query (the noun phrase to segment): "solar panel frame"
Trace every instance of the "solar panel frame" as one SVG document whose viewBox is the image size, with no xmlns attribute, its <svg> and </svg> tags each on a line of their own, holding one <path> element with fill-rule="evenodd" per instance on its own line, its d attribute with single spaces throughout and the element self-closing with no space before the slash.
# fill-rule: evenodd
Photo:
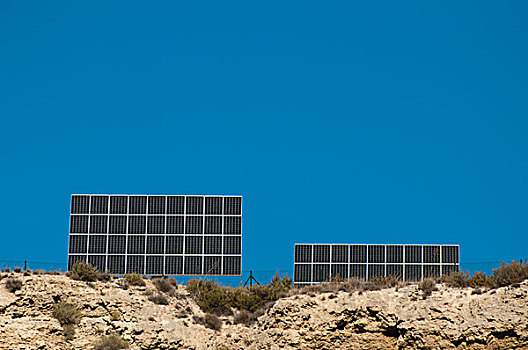
<svg viewBox="0 0 528 350">
<path fill-rule="evenodd" d="M 460 246 L 453 244 L 378 244 L 296 243 L 294 247 L 294 284 L 299 285 L 304 285 L 316 283 L 335 277 L 353 279 L 368 280 L 378 276 L 393 276 L 405 281 L 420 281 L 425 278 L 433 277 L 434 278 L 460 270 Z M 347 260 L 343 259 L 346 252 Z"/>
<path fill-rule="evenodd" d="M 94 262 L 100 270 L 120 275 L 132 272 L 156 276 L 178 275 L 183 276 L 209 275 L 224 276 L 240 276 L 242 260 L 242 195 L 178 195 L 108 194 L 72 194 L 70 205 L 70 224 L 68 244 L 68 270 L 78 261 Z"/>
</svg>

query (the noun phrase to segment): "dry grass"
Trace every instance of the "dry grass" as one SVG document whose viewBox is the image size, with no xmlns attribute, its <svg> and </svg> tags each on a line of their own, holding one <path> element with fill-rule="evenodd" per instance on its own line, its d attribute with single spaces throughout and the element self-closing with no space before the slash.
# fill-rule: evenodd
<svg viewBox="0 0 528 350">
<path fill-rule="evenodd" d="M 11 277 L 7 279 L 5 283 L 5 287 L 9 292 L 13 293 L 21 289 L 23 284 L 22 280 L 15 278 Z"/>
<path fill-rule="evenodd" d="M 102 337 L 95 346 L 94 350 L 114 350 L 127 349 L 129 348 L 129 344 L 123 339 L 118 335 L 114 334 L 111 335 Z"/>
</svg>

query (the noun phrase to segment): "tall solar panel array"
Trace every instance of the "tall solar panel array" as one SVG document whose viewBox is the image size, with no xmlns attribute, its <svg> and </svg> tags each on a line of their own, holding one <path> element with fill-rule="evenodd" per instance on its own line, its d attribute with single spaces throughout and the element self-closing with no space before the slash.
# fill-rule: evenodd
<svg viewBox="0 0 528 350">
<path fill-rule="evenodd" d="M 69 270 L 77 261 L 84 261 L 96 266 L 99 270 L 121 275 L 133 272 L 148 275 L 241 275 L 242 223 L 242 196 L 167 195 L 105 195 L 83 194 L 71 196 L 71 204 L 68 265 Z"/>
<path fill-rule="evenodd" d="M 299 285 L 316 283 L 325 281 L 332 277 L 340 277 L 346 279 L 355 278 L 366 280 L 382 276 L 393 276 L 405 281 L 420 281 L 425 278 L 446 275 L 459 270 L 459 245 L 394 245 L 340 244 L 295 244 L 294 255 L 294 283 Z"/>
</svg>

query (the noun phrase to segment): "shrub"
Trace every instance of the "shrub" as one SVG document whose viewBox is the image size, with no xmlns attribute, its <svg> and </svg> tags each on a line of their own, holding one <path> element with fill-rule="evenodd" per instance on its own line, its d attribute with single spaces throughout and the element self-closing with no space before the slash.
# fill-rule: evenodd
<svg viewBox="0 0 528 350">
<path fill-rule="evenodd" d="M 221 286 L 209 280 L 205 281 L 202 279 L 198 280 L 194 279 L 187 282 L 187 290 L 202 310 L 207 313 L 224 314 L 228 314 L 232 313 L 231 308 L 242 310 L 247 310 L 253 312 L 262 308 L 269 308 L 277 300 L 287 295 L 291 287 L 291 278 L 286 277 L 280 278 L 277 272 L 268 285 L 260 285 L 249 287 L 243 287 L 233 288 Z"/>
<path fill-rule="evenodd" d="M 158 278 L 153 280 L 153 283 L 158 290 L 158 291 L 171 294 L 172 293 L 174 292 L 174 288 L 170 281 L 168 279 L 162 278 Z"/>
<path fill-rule="evenodd" d="M 418 284 L 418 289 L 422 291 L 422 295 L 425 299 L 426 298 L 431 295 L 433 291 L 437 291 L 439 289 L 436 287 L 436 283 L 434 279 L 428 278 L 423 280 Z"/>
<path fill-rule="evenodd" d="M 163 294 L 159 293 L 155 293 L 150 296 L 149 297 L 148 299 L 154 303 L 160 305 L 167 305 L 169 304 L 169 300 Z"/>
<path fill-rule="evenodd" d="M 6 279 L 5 287 L 9 292 L 13 293 L 21 289 L 22 287 L 22 280 L 15 278 L 11 278 L 13 277 Z"/>
<path fill-rule="evenodd" d="M 122 289 L 127 290 L 128 290 L 129 286 L 129 282 L 125 279 L 121 279 L 117 281 L 118 286 Z"/>
<path fill-rule="evenodd" d="M 482 287 L 487 285 L 488 283 L 488 278 L 485 273 L 479 272 L 475 272 L 469 279 L 467 284 L 471 287 Z"/>
<path fill-rule="evenodd" d="M 4 268 L 4 270 L 3 271 L 7 273 L 11 272 L 10 268 Z"/>
<path fill-rule="evenodd" d="M 173 286 L 177 286 L 177 282 L 176 278 L 172 277 L 171 277 L 168 279 L 169 281 Z"/>
<path fill-rule="evenodd" d="M 120 320 L 122 315 L 121 314 L 119 311 L 113 311 L 109 314 L 111 315 L 111 320 L 114 321 L 118 321 Z"/>
<path fill-rule="evenodd" d="M 217 331 L 221 329 L 222 325 L 222 321 L 216 316 L 212 314 L 207 313 L 206 312 L 205 317 L 198 316 L 194 316 L 193 319 L 196 323 L 204 325 L 206 327 Z"/>
<path fill-rule="evenodd" d="M 450 287 L 463 288 L 467 287 L 469 284 L 469 272 L 464 273 L 463 271 L 453 271 L 448 275 L 444 275 L 440 277 L 440 281 Z"/>
<path fill-rule="evenodd" d="M 490 287 L 495 288 L 511 285 L 518 284 L 527 279 L 528 279 L 528 264 L 524 264 L 513 261 L 512 260 L 511 264 L 501 263 L 500 267 L 493 270 L 493 274 L 489 278 L 487 282 Z"/>
<path fill-rule="evenodd" d="M 77 280 L 83 281 L 94 282 L 99 279 L 100 273 L 97 268 L 85 262 L 77 262 L 72 266 L 70 278 Z"/>
<path fill-rule="evenodd" d="M 22 272 L 22 268 L 20 267 L 16 267 L 12 270 L 16 273 L 18 273 Z"/>
<path fill-rule="evenodd" d="M 127 349 L 129 348 L 129 344 L 123 339 L 119 336 L 114 334 L 108 336 L 104 336 L 97 342 L 95 346 L 95 350 L 112 350 Z"/>
<path fill-rule="evenodd" d="M 70 341 L 74 339 L 75 333 L 75 326 L 71 324 L 66 324 L 68 325 L 63 325 L 63 333 L 65 337 L 65 339 Z"/>
<path fill-rule="evenodd" d="M 57 319 L 63 328 L 64 334 L 67 340 L 72 340 L 74 336 L 75 331 L 75 327 L 80 321 L 82 316 L 76 305 L 61 301 L 56 303 L 53 309 L 53 317 Z"/>
<path fill-rule="evenodd" d="M 145 286 L 146 284 L 142 277 L 138 274 L 136 273 L 133 273 L 125 275 L 125 279 L 129 284 L 131 286 Z"/>
<path fill-rule="evenodd" d="M 60 301 L 55 304 L 53 311 L 53 316 L 58 320 L 61 325 L 76 325 L 80 322 L 81 318 L 81 314 L 76 305 L 66 302 Z"/>
<path fill-rule="evenodd" d="M 256 314 L 246 310 L 241 310 L 235 314 L 234 321 L 235 324 L 241 324 L 248 325 L 254 322 L 257 318 Z"/>
</svg>

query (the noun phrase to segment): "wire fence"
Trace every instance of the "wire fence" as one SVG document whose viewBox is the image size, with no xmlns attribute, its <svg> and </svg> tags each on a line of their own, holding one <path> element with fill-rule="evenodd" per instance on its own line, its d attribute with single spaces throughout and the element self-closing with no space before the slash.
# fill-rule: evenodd
<svg viewBox="0 0 528 350">
<path fill-rule="evenodd" d="M 191 279 L 196 278 L 205 277 L 221 284 L 235 286 L 253 283 L 268 283 L 274 275 L 278 273 L 280 277 L 285 276 L 292 277 L 294 272 L 292 269 L 257 269 L 253 270 L 242 270 L 241 276 L 176 276 L 179 283 L 184 283 Z M 15 269 L 49 272 L 58 271 L 63 272 L 67 271 L 67 262 L 47 262 L 28 260 L 0 260 L 0 271 L 11 271 Z M 483 272 L 490 276 L 493 272 L 493 269 L 499 267 L 502 262 L 506 262 L 510 263 L 512 261 L 482 261 L 478 262 L 460 262 L 460 270 L 467 271 L 472 274 L 478 271 Z M 521 263 L 528 263 L 528 258 L 514 260 Z M 254 278 L 250 280 L 250 275 Z"/>
</svg>

